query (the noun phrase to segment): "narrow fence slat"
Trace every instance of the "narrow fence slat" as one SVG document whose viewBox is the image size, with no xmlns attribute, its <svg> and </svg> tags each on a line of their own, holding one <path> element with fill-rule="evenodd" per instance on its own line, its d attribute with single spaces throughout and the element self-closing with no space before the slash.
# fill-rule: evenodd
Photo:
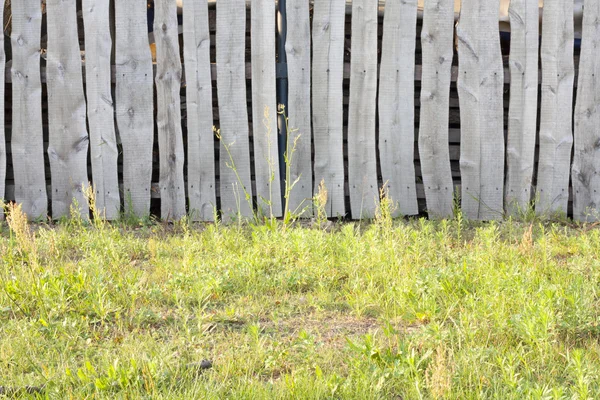
<svg viewBox="0 0 600 400">
<path fill-rule="evenodd" d="M 314 141 L 314 163 L 315 191 L 322 180 L 325 184 L 328 194 L 326 209 L 327 215 L 331 217 L 343 216 L 346 214 L 344 188 L 343 137 L 343 85 L 345 0 L 314 0 L 313 22 L 312 103 L 312 113 Z"/>
<path fill-rule="evenodd" d="M 70 215 L 71 205 L 76 205 L 84 218 L 89 215 L 88 203 L 84 192 L 89 184 L 87 169 L 87 159 L 89 140 L 86 123 L 86 104 L 83 86 L 81 58 L 78 36 L 76 0 L 46 0 L 48 35 L 47 58 L 49 143 L 48 152 L 51 174 L 52 198 L 52 218 L 58 218 Z"/>
<path fill-rule="evenodd" d="M 110 30 L 110 0 L 83 0 L 82 6 L 85 36 L 85 50 L 86 92 L 87 106 L 91 153 L 92 179 L 95 196 L 96 208 L 106 219 L 113 220 L 119 218 L 120 206 L 120 200 L 118 176 L 118 151 L 116 139 L 114 113 L 114 105 L 111 89 L 111 60 L 112 42 Z"/>
<path fill-rule="evenodd" d="M 151 198 L 152 154 L 154 135 L 153 77 L 152 58 L 148 41 L 147 16 L 147 0 L 128 0 L 126 1 L 115 1 L 115 24 L 116 38 L 115 45 L 116 79 L 116 90 L 115 94 L 117 125 L 123 148 L 123 175 L 125 212 L 141 217 L 149 215 Z"/>
<path fill-rule="evenodd" d="M 251 199 L 247 199 L 245 195 L 252 196 L 250 165 L 248 115 L 246 99 L 245 58 L 246 5 L 244 0 L 222 0 L 218 3 L 217 18 L 216 49 L 217 53 L 217 88 L 219 108 L 221 142 L 220 161 L 220 193 L 223 216 L 226 220 L 239 213 L 242 217 L 252 217 Z"/>
<path fill-rule="evenodd" d="M 159 150 L 159 165 L 160 169 L 159 184 L 161 191 L 161 218 L 166 219 L 173 219 L 178 220 L 186 215 L 186 207 L 185 186 L 183 170 L 184 162 L 184 152 L 181 117 L 180 91 L 182 79 L 182 67 L 180 57 L 177 12 L 177 5 L 175 0 L 155 0 L 155 6 L 154 35 L 156 47 L 156 60 L 157 68 L 156 81 L 157 103 L 157 119 Z"/>
<path fill-rule="evenodd" d="M 539 10 L 537 2 L 526 0 L 512 0 L 510 4 L 509 13 L 511 24 L 511 41 L 509 65 L 511 73 L 510 100 L 508 120 L 507 155 L 507 170 L 505 194 L 505 205 L 508 213 L 514 215 L 528 207 L 531 200 L 537 125 L 539 20 Z"/>
<path fill-rule="evenodd" d="M 352 0 L 352 41 L 349 108 L 348 125 L 348 170 L 350 194 L 351 215 L 354 219 L 374 217 L 378 204 L 379 194 L 377 176 L 375 131 L 377 84 L 377 25 L 378 21 L 377 12 L 377 0 Z"/>
<path fill-rule="evenodd" d="M 0 47 L 0 77 L 3 81 L 0 85 L 0 202 L 6 199 L 5 195 L 6 189 L 5 184 L 7 168 L 7 155 L 4 118 L 5 118 L 5 88 L 4 81 L 6 56 L 5 51 L 3 46 Z M 0 1 L 0 21 L 4 21 L 4 0 Z M 0 220 L 4 219 L 4 208 L 0 205 Z M 4 43 L 4 29 L 0 34 L 0 43 Z"/>
<path fill-rule="evenodd" d="M 40 72 L 41 5 L 39 0 L 23 0 L 12 3 L 12 28 L 11 39 L 13 60 L 12 61 L 11 77 L 13 94 L 13 106 L 11 146 L 15 185 L 14 198 L 17 202 L 22 204 L 22 209 L 30 219 L 42 218 L 46 216 L 48 208 L 48 199 L 46 190 L 42 122 L 42 96 Z"/>
<path fill-rule="evenodd" d="M 210 55 L 210 45 L 208 11 L 208 5 L 206 0 L 186 0 L 183 5 L 183 20 L 184 54 L 186 73 L 187 139 L 187 169 L 189 208 L 189 215 L 192 220 L 213 221 L 217 204 L 216 199 L 215 165 L 212 99 L 212 89 Z"/>
<path fill-rule="evenodd" d="M 575 111 L 574 157 L 572 171 L 573 195 L 573 217 L 577 220 L 591 222 L 600 219 L 598 212 L 600 205 L 600 155 L 599 151 L 600 135 L 600 115 L 598 111 L 600 107 L 600 26 L 597 22 L 600 18 L 600 2 L 586 0 L 584 6 L 581 55 L 579 67 L 579 80 Z"/>
<path fill-rule="evenodd" d="M 451 71 L 453 56 L 454 18 L 454 0 L 441 0 L 437 3 L 425 2 L 423 13 L 423 26 L 421 34 L 421 39 L 423 67 L 420 99 L 421 103 L 420 115 L 419 148 L 422 177 L 425 190 L 426 208 L 430 218 L 449 218 L 453 216 L 453 185 L 449 151 L 449 116 Z"/>
<path fill-rule="evenodd" d="M 379 150 L 383 183 L 387 185 L 391 199 L 397 204 L 393 216 L 418 214 L 414 160 L 414 81 L 417 15 L 417 0 L 391 1 L 386 3 L 384 17 L 379 89 Z M 376 54 L 372 53 L 367 57 L 374 57 L 369 62 L 376 60 Z M 376 46 L 368 45 L 376 51 Z"/>
<path fill-rule="evenodd" d="M 280 217 L 282 213 L 280 175 L 278 149 L 276 83 L 275 28 L 275 0 L 258 0 L 252 2 L 251 11 L 251 47 L 252 69 L 252 108 L 254 159 L 256 187 L 256 193 L 258 208 L 266 215 Z"/>
<path fill-rule="evenodd" d="M 311 54 L 310 49 L 311 43 L 309 9 L 309 0 L 287 0 L 287 25 L 286 48 L 288 75 L 288 107 L 286 111 L 289 119 L 288 124 L 293 131 L 289 132 L 287 151 L 290 159 L 289 166 L 290 184 L 296 182 L 289 196 L 289 210 L 297 212 L 303 211 L 301 217 L 309 217 L 313 216 L 312 199 L 313 195 L 311 133 L 311 101 L 310 97 L 311 85 Z"/>
<path fill-rule="evenodd" d="M 541 104 L 539 142 L 539 161 L 535 209 L 538 215 L 558 212 L 567 214 L 571 154 L 573 141 L 572 124 L 572 104 L 574 76 L 574 62 L 573 58 L 574 42 L 573 0 L 555 0 L 545 2 L 543 13 L 541 55 L 542 69 Z"/>
<path fill-rule="evenodd" d="M 480 1 L 476 0 L 464 0 L 457 29 L 459 62 L 459 75 L 457 85 L 460 104 L 461 126 L 461 152 L 462 208 L 466 216 L 471 219 L 489 220 L 503 218 L 504 154 L 503 105 L 503 72 L 498 25 L 499 0 Z"/>
</svg>

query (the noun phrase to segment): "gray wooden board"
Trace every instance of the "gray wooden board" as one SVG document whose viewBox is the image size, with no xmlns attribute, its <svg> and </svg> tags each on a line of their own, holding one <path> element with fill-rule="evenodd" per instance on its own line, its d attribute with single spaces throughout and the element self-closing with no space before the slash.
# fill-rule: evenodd
<svg viewBox="0 0 600 400">
<path fill-rule="evenodd" d="M 123 149 L 123 175 L 125 212 L 141 217 L 149 215 L 150 210 L 152 167 L 152 154 L 154 134 L 153 75 L 152 61 L 147 32 L 147 0 L 115 1 L 115 32 L 116 93 L 115 91 L 117 126 Z"/>
<path fill-rule="evenodd" d="M 507 166 L 505 196 L 506 211 L 510 214 L 515 215 L 527 209 L 531 201 L 536 137 L 538 86 L 539 11 L 537 2 L 528 0 L 511 0 L 509 12 L 511 24 L 511 43 L 509 65 L 511 73 L 510 92 L 510 100 L 508 120 L 507 154 Z"/>
<path fill-rule="evenodd" d="M 315 0 L 314 4 L 312 36 L 313 40 L 312 83 L 312 115 L 314 142 L 314 193 L 322 180 L 328 192 L 326 211 L 329 217 L 345 216 L 343 145 L 343 86 L 345 0 Z"/>
<path fill-rule="evenodd" d="M 539 144 L 539 158 L 535 208 L 538 215 L 558 213 L 567 214 L 571 154 L 573 141 L 572 124 L 572 109 L 574 74 L 574 61 L 573 57 L 574 43 L 573 0 L 553 0 L 544 2 L 541 52 L 542 74 Z"/>
<path fill-rule="evenodd" d="M 5 183 L 7 168 L 7 154 L 4 119 L 5 115 L 4 107 L 5 85 L 1 83 L 0 88 L 0 220 L 4 219 L 4 208 L 1 203 L 3 203 L 5 199 Z M 6 56 L 4 48 L 3 46 L 0 50 L 0 77 L 5 77 L 5 68 Z M 0 20 L 4 20 L 4 0 L 2 0 L 0 6 Z M 4 29 L 0 34 L 0 43 L 4 43 Z"/>
<path fill-rule="evenodd" d="M 47 60 L 48 111 L 49 139 L 48 154 L 50 163 L 52 194 L 52 218 L 58 218 L 70 215 L 71 206 L 76 206 L 83 217 L 89 217 L 89 210 L 85 192 L 89 183 L 87 169 L 87 160 L 89 141 L 86 123 L 86 104 L 83 86 L 82 65 L 78 37 L 76 0 L 47 0 L 46 6 L 48 33 Z"/>
<path fill-rule="evenodd" d="M 221 0 L 217 7 L 217 32 L 216 41 L 217 63 L 217 88 L 219 108 L 221 142 L 220 149 L 220 192 L 222 213 L 225 220 L 238 215 L 244 218 L 252 217 L 252 193 L 250 167 L 248 110 L 247 112 L 245 69 L 245 42 L 246 6 L 244 0 Z"/>
<path fill-rule="evenodd" d="M 423 13 L 423 26 L 421 34 L 422 57 L 423 61 L 421 92 L 420 127 L 418 140 L 423 183 L 424 185 L 427 211 L 430 218 L 451 218 L 453 214 L 453 185 L 449 151 L 449 100 L 453 51 L 454 25 L 454 0 L 440 0 L 436 2 L 425 2 Z"/>
<path fill-rule="evenodd" d="M 107 220 L 113 220 L 119 218 L 120 208 L 120 200 L 118 176 L 118 152 L 115 129 L 114 106 L 111 89 L 111 62 L 112 40 L 110 32 L 110 0 L 83 0 L 82 6 L 85 35 L 85 51 L 86 90 L 87 108 L 91 153 L 92 179 L 95 195 L 96 208 Z"/>
<path fill-rule="evenodd" d="M 275 31 L 275 0 L 254 0 L 251 7 L 252 100 L 254 159 L 257 204 L 262 213 L 269 216 L 280 217 L 282 213 L 280 175 L 278 149 L 276 82 Z"/>
<path fill-rule="evenodd" d="M 396 205 L 393 216 L 418 214 L 414 160 L 414 81 L 417 11 L 417 0 L 395 1 L 386 2 L 383 27 L 383 32 L 379 87 L 379 150 L 383 182 L 387 185 L 388 194 Z M 376 59 L 376 54 L 368 54 L 369 62 Z M 367 44 L 368 47 L 376 50 L 376 46 Z"/>
<path fill-rule="evenodd" d="M 599 220 L 598 207 L 600 203 L 600 115 L 598 111 L 600 107 L 600 34 L 600 2 L 586 0 L 584 6 L 581 57 L 579 67 L 579 80 L 575 111 L 574 156 L 572 171 L 573 195 L 573 219 L 589 222 Z"/>
<path fill-rule="evenodd" d="M 210 42 L 208 20 L 208 6 L 206 0 L 186 0 L 183 5 L 183 20 L 184 54 L 186 73 L 187 139 L 187 176 L 189 204 L 189 215 L 192 220 L 213 221 L 217 204 L 216 199 L 215 164 L 212 101 L 212 89 L 210 55 Z"/>
<path fill-rule="evenodd" d="M 499 219 L 503 217 L 504 143 L 503 116 L 503 71 L 498 26 L 499 0 L 491 0 L 483 2 L 476 0 L 464 0 L 459 22 L 457 27 L 459 65 L 459 75 L 457 85 L 460 103 L 461 125 L 461 156 L 462 208 L 467 218 L 485 220 Z"/>
<path fill-rule="evenodd" d="M 287 0 L 287 25 L 286 48 L 288 75 L 288 106 L 287 111 L 289 131 L 287 150 L 289 162 L 290 184 L 295 183 L 288 200 L 290 210 L 295 213 L 301 213 L 301 217 L 309 217 L 313 216 L 312 201 L 313 192 L 311 142 L 311 101 L 310 97 L 311 85 L 311 57 L 310 48 L 311 44 L 309 10 L 309 0 Z"/>
<path fill-rule="evenodd" d="M 156 45 L 156 60 L 157 68 L 156 81 L 157 103 L 157 119 L 159 150 L 159 164 L 160 170 L 159 185 L 161 189 L 161 218 L 166 219 L 173 219 L 178 220 L 186 215 L 186 206 L 185 187 L 183 170 L 184 162 L 184 151 L 181 118 L 180 92 L 182 77 L 182 67 L 180 57 L 177 12 L 177 5 L 175 0 L 155 0 L 154 36 Z"/>
<path fill-rule="evenodd" d="M 13 97 L 12 104 L 12 135 L 11 139 L 12 163 L 14 169 L 15 191 L 14 197 L 17 202 L 22 204 L 22 209 L 30 219 L 42 218 L 46 216 L 48 208 L 48 200 L 45 181 L 44 152 L 43 144 L 40 63 L 40 45 L 42 13 L 39 0 L 23 0 L 12 3 L 12 25 L 11 40 L 13 57 L 12 61 L 11 76 Z"/>
</svg>

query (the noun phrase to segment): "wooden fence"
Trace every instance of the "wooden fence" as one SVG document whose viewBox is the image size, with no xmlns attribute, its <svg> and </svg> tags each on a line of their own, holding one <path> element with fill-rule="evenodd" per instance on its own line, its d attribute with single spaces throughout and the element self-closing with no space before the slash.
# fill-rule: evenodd
<svg viewBox="0 0 600 400">
<path fill-rule="evenodd" d="M 92 183 L 98 208 L 111 220 L 128 211 L 142 217 L 156 209 L 164 219 L 177 219 L 187 214 L 194 220 L 212 221 L 218 208 L 227 219 L 239 212 L 247 218 L 255 207 L 281 217 L 285 204 L 279 166 L 276 79 L 286 77 L 289 86 L 287 112 L 291 129 L 287 141 L 290 182 L 296 182 L 288 199 L 290 210 L 302 210 L 305 217 L 313 216 L 312 197 L 322 181 L 328 192 L 326 211 L 330 217 L 370 218 L 377 212 L 379 190 L 384 185 L 396 204 L 396 216 L 426 213 L 431 217 L 452 217 L 457 196 L 467 218 L 489 220 L 515 214 L 534 203 L 537 214 L 569 213 L 577 220 L 596 220 L 600 194 L 600 49 L 600 1 L 585 0 L 581 47 L 574 45 L 573 0 L 546 0 L 540 32 L 538 0 L 512 0 L 510 4 L 510 41 L 498 31 L 499 0 L 463 0 L 460 19 L 455 25 L 454 0 L 426 0 L 419 13 L 417 0 L 388 0 L 382 9 L 377 0 L 352 0 L 350 14 L 346 14 L 346 0 L 287 0 L 286 64 L 277 68 L 275 0 L 218 0 L 185 0 L 179 17 L 176 0 L 154 0 L 153 43 L 149 42 L 147 0 L 47 0 L 44 14 L 39 0 L 12 1 L 10 39 L 0 51 L 0 76 L 7 78 L 0 99 L 6 123 L 0 128 L 0 198 L 21 203 L 30 219 L 67 216 L 74 203 L 85 216 L 89 213 L 83 189 Z"/>
</svg>

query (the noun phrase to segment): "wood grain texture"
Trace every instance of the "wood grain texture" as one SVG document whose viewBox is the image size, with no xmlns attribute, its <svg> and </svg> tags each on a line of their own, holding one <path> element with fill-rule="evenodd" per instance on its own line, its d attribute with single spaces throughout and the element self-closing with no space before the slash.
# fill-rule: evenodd
<svg viewBox="0 0 600 400">
<path fill-rule="evenodd" d="M 42 13 L 39 0 L 24 0 L 12 3 L 12 25 L 11 40 L 13 57 L 11 73 L 13 104 L 11 147 L 15 182 L 14 199 L 22 205 L 22 210 L 30 219 L 45 218 L 48 208 L 48 199 L 46 190 L 45 177 L 42 119 L 42 95 L 40 71 L 40 45 Z"/>
<path fill-rule="evenodd" d="M 573 216 L 576 220 L 590 222 L 599 220 L 600 190 L 600 94 L 600 26 L 600 2 L 586 0 L 584 6 L 581 55 L 579 67 L 578 88 L 575 111 L 574 150 L 574 157 L 572 171 L 573 197 Z"/>
<path fill-rule="evenodd" d="M 572 109 L 574 74 L 574 61 L 573 57 L 574 43 L 573 0 L 547 0 L 544 5 L 543 16 L 541 53 L 542 73 L 540 126 L 539 139 L 539 162 L 536 193 L 536 214 L 541 215 L 557 213 L 567 213 L 571 153 L 573 141 L 572 124 Z"/>
<path fill-rule="evenodd" d="M 206 0 L 186 0 L 183 5 L 183 20 L 184 54 L 186 73 L 187 138 L 187 169 L 189 208 L 190 218 L 195 221 L 213 221 L 217 204 L 216 200 L 215 161 L 212 105 L 212 89 L 210 55 L 210 44 L 208 12 L 208 5 Z"/>
<path fill-rule="evenodd" d="M 379 87 L 379 150 L 383 182 L 387 185 L 390 197 L 397 204 L 393 216 L 418 214 L 414 160 L 414 80 L 417 14 L 417 0 L 396 1 L 386 1 L 383 28 L 382 48 Z M 367 56 L 376 59 L 372 53 Z M 376 46 L 367 46 L 376 50 Z"/>
<path fill-rule="evenodd" d="M 69 217 L 71 206 L 77 206 L 82 217 L 88 218 L 89 214 L 88 204 L 84 192 L 89 184 L 87 169 L 87 159 L 89 140 L 86 123 L 86 102 L 83 88 L 82 65 L 78 37 L 76 0 L 47 0 L 46 5 L 48 32 L 47 65 L 48 107 L 49 139 L 48 155 L 50 163 L 52 194 L 52 218 Z"/>
<path fill-rule="evenodd" d="M 309 217 L 313 216 L 312 200 L 313 194 L 311 140 L 311 101 L 310 96 L 311 86 L 311 46 L 309 4 L 309 0 L 287 0 L 287 32 L 285 50 L 286 48 L 288 75 L 288 106 L 287 110 L 288 124 L 291 129 L 288 138 L 288 153 L 291 158 L 289 165 L 290 182 L 295 184 L 288 200 L 290 211 L 302 212 L 301 217 Z M 295 142 L 295 152 L 291 151 Z"/>
<path fill-rule="evenodd" d="M 252 216 L 252 200 L 246 197 L 252 195 L 250 168 L 249 135 L 248 116 L 246 98 L 245 55 L 246 7 L 244 0 L 221 0 L 217 6 L 217 33 L 216 40 L 217 62 L 217 88 L 219 108 L 221 144 L 220 159 L 220 185 L 221 207 L 224 219 L 227 220 L 238 215 L 245 219 Z"/>
<path fill-rule="evenodd" d="M 468 219 L 489 220 L 503 218 L 504 144 L 503 113 L 503 71 L 498 26 L 499 0 L 492 0 L 481 2 L 477 0 L 464 0 L 457 29 L 459 64 L 459 75 L 457 85 L 460 104 L 461 128 L 461 153 L 462 209 Z"/>
<path fill-rule="evenodd" d="M 178 220 L 186 215 L 186 206 L 185 187 L 183 170 L 184 162 L 184 152 L 181 117 L 180 91 L 182 79 L 182 67 L 180 57 L 177 12 L 177 5 L 175 0 L 156 0 L 154 4 L 155 8 L 154 35 L 156 46 L 156 65 L 157 119 L 159 150 L 159 164 L 160 168 L 159 185 L 161 189 L 161 218 L 166 219 L 173 219 Z"/>
<path fill-rule="evenodd" d="M 6 188 L 7 157 L 6 139 L 5 132 L 5 126 L 4 122 L 5 112 L 4 108 L 5 104 L 5 85 L 1 83 L 0 88 L 0 203 L 2 203 L 6 200 L 5 196 Z M 5 77 L 5 72 L 6 54 L 3 46 L 0 49 L 0 77 Z M 0 20 L 4 20 L 4 0 L 0 1 Z M 0 207 L 0 220 L 4 220 L 4 207 Z M 4 29 L 0 34 L 0 43 L 4 43 Z"/>
<path fill-rule="evenodd" d="M 264 215 L 280 217 L 282 213 L 280 175 L 278 149 L 277 118 L 275 36 L 275 0 L 254 0 L 251 7 L 251 47 L 252 69 L 252 108 L 254 159 L 257 205 Z"/>
<path fill-rule="evenodd" d="M 328 199 L 326 207 L 328 217 L 345 216 L 343 144 L 343 92 L 344 42 L 345 0 L 314 0 L 313 21 L 312 102 L 312 116 L 314 140 L 314 192 L 318 191 L 317 187 L 323 180 L 328 192 Z"/>
<path fill-rule="evenodd" d="M 141 217 L 149 215 L 151 195 L 152 157 L 154 134 L 154 114 L 152 57 L 148 41 L 147 22 L 147 4 L 145 0 L 115 1 L 115 30 L 116 94 L 115 92 L 117 125 L 123 148 L 123 175 L 125 212 Z"/>
<path fill-rule="evenodd" d="M 453 57 L 454 19 L 454 0 L 449 0 L 427 1 L 424 6 L 421 39 L 423 66 L 420 100 L 421 104 L 420 115 L 420 127 L 418 139 L 422 177 L 425 190 L 426 204 L 427 211 L 430 218 L 451 218 L 453 214 L 453 185 L 449 151 L 449 118 L 451 70 Z"/>
<path fill-rule="evenodd" d="M 118 218 L 120 213 L 120 198 L 118 176 L 118 151 L 116 139 L 114 111 L 114 105 L 111 88 L 111 62 L 112 40 L 110 32 L 110 0 L 83 0 L 82 6 L 85 36 L 85 60 L 87 109 L 91 152 L 92 180 L 95 193 L 96 208 L 107 220 L 114 220 Z"/>
<path fill-rule="evenodd" d="M 528 208 L 531 202 L 536 138 L 537 131 L 538 75 L 539 11 L 537 2 L 525 0 L 512 0 L 510 4 L 509 13 L 511 24 L 511 43 L 509 65 L 511 74 L 510 93 L 510 102 L 508 120 L 507 155 L 507 166 L 505 196 L 505 204 L 507 213 L 511 215 L 517 215 Z"/>
</svg>

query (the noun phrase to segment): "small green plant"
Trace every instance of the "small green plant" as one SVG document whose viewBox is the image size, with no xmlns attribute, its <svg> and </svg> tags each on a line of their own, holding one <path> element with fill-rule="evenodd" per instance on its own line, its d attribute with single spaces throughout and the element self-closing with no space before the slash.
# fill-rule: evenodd
<svg viewBox="0 0 600 400">
<path fill-rule="evenodd" d="M 380 190 L 379 202 L 375 214 L 375 224 L 383 231 L 390 232 L 393 226 L 393 216 L 397 209 L 397 206 L 394 202 L 389 192 L 389 188 L 386 182 Z"/>
<path fill-rule="evenodd" d="M 301 208 L 303 204 L 300 204 L 296 210 L 290 210 L 290 201 L 292 190 L 299 181 L 301 176 L 292 181 L 292 168 L 294 160 L 294 155 L 296 152 L 298 143 L 302 135 L 297 133 L 298 129 L 289 126 L 289 120 L 284 105 L 280 105 L 278 113 L 282 116 L 285 122 L 286 135 L 288 139 L 286 143 L 286 150 L 284 156 L 286 172 L 285 173 L 285 182 L 284 197 L 285 201 L 284 208 L 284 225 L 288 226 L 302 214 Z M 288 140 L 291 136 L 295 137 L 293 141 Z"/>
<path fill-rule="evenodd" d="M 328 191 L 323 178 L 319 184 L 317 193 L 313 196 L 313 203 L 315 212 L 315 216 L 314 221 L 317 227 L 322 229 L 328 221 L 328 217 L 326 209 L 328 201 Z"/>
</svg>

